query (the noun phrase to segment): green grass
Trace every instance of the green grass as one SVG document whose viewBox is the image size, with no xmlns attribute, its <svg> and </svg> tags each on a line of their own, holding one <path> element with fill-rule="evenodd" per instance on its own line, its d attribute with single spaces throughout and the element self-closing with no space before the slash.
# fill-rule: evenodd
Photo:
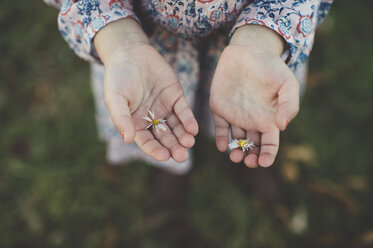
<svg viewBox="0 0 373 248">
<path fill-rule="evenodd" d="M 88 64 L 78 59 L 66 45 L 57 31 L 56 20 L 57 11 L 46 6 L 40 1 L 5 1 L 0 10 L 0 52 L 0 247 L 229 247 L 272 248 L 293 247 L 373 247 L 373 206 L 371 178 L 373 174 L 373 128 L 373 36 L 371 29 L 373 4 L 367 0 L 355 3 L 345 0 L 338 0 L 334 5 L 330 14 L 319 30 L 311 58 L 308 90 L 304 96 L 300 114 L 283 135 L 280 154 L 275 166 L 269 169 L 248 170 L 241 165 L 232 165 L 226 156 L 217 152 L 212 142 L 202 135 L 198 136 L 194 169 L 184 178 L 187 186 L 181 196 L 182 204 L 174 204 L 164 201 L 154 192 L 158 171 L 141 163 L 134 163 L 124 167 L 107 167 L 105 159 L 105 147 L 97 138 L 92 95 L 90 89 Z"/>
</svg>

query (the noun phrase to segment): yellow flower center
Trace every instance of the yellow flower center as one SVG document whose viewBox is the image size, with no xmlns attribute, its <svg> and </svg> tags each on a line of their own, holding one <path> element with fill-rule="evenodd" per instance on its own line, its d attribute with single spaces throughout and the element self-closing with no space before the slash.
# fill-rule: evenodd
<svg viewBox="0 0 373 248">
<path fill-rule="evenodd" d="M 243 146 L 247 145 L 247 142 L 244 140 L 242 139 L 238 141 L 238 145 L 241 147 L 245 147 Z"/>
<path fill-rule="evenodd" d="M 157 119 L 153 119 L 152 122 L 153 125 L 156 126 L 160 123 L 159 122 Z"/>
</svg>

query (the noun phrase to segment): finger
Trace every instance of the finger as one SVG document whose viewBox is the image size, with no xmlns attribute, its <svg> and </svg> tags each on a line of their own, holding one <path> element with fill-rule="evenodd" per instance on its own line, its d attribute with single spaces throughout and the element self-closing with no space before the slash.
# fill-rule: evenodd
<svg viewBox="0 0 373 248">
<path fill-rule="evenodd" d="M 231 151 L 230 152 L 230 159 L 233 161 L 231 162 L 240 163 L 243 159 L 245 154 L 240 147 Z M 232 126 L 231 128 L 232 134 L 232 138 L 235 139 L 244 139 L 246 136 L 246 132 L 242 129 L 235 126 Z"/>
<path fill-rule="evenodd" d="M 227 122 L 222 118 L 219 116 L 215 115 L 213 116 L 214 120 L 215 130 L 216 140 L 216 144 L 219 151 L 223 152 L 227 151 L 228 147 L 229 137 L 229 123 Z"/>
<path fill-rule="evenodd" d="M 174 111 L 177 116 L 183 125 L 186 131 L 192 135 L 194 136 L 197 135 L 198 131 L 198 124 L 191 109 L 190 108 L 184 96 L 180 97 L 174 104 Z"/>
<path fill-rule="evenodd" d="M 159 161 L 166 161 L 170 158 L 170 154 L 169 150 L 161 145 L 155 138 L 151 132 L 152 131 L 146 130 L 138 130 L 136 133 L 135 141 L 141 150 L 146 154 Z"/>
<path fill-rule="evenodd" d="M 264 167 L 268 167 L 272 165 L 274 161 L 278 151 L 279 145 L 279 130 L 277 129 L 266 133 L 262 133 L 261 138 L 260 152 L 258 162 L 260 166 Z"/>
<path fill-rule="evenodd" d="M 169 127 L 166 123 L 163 123 L 158 125 L 162 125 L 166 128 L 164 131 L 159 129 L 154 128 L 150 127 L 152 128 L 152 132 L 154 136 L 159 142 L 162 145 L 170 151 L 173 159 L 178 162 L 182 162 L 186 160 L 188 158 L 188 154 L 187 149 L 180 145 L 177 139 L 173 133 L 171 131 Z"/>
<path fill-rule="evenodd" d="M 121 134 L 123 140 L 128 144 L 133 142 L 135 138 L 136 133 L 134 125 L 132 120 L 130 111 L 128 105 L 128 101 L 119 93 L 108 90 L 105 90 L 105 101 L 109 111 L 114 124 L 118 130 Z"/>
<path fill-rule="evenodd" d="M 186 148 L 190 148 L 194 146 L 195 140 L 194 136 L 188 133 L 184 128 L 184 127 L 180 121 L 175 114 L 173 114 L 167 119 L 167 123 L 170 128 L 174 134 L 177 138 L 180 144 Z"/>
<path fill-rule="evenodd" d="M 278 103 L 277 110 L 275 114 L 275 121 L 277 126 L 281 131 L 285 130 L 288 124 L 297 114 L 299 110 L 299 100 L 300 96 L 299 87 L 299 83 L 293 74 L 292 74 L 291 78 L 286 81 L 281 87 L 278 93 Z"/>
<path fill-rule="evenodd" d="M 254 168 L 258 167 L 258 158 L 260 150 L 261 136 L 261 134 L 257 131 L 247 131 L 246 134 L 246 138 L 254 142 L 255 147 L 251 150 L 248 150 L 247 154 L 245 157 L 244 162 L 246 166 L 250 168 Z"/>
</svg>

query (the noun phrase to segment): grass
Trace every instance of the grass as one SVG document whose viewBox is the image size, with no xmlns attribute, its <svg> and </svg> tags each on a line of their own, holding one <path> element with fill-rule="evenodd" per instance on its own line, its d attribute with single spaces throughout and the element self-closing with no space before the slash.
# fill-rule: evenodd
<svg viewBox="0 0 373 248">
<path fill-rule="evenodd" d="M 367 0 L 352 4 L 350 0 L 340 0 L 335 3 L 330 14 L 319 30 L 310 62 L 309 82 L 299 115 L 282 136 L 282 144 L 276 165 L 269 169 L 249 170 L 240 165 L 232 165 L 226 156 L 217 152 L 211 141 L 202 135 L 198 137 L 194 170 L 184 178 L 187 186 L 178 205 L 162 201 L 154 192 L 155 181 L 160 176 L 158 171 L 141 163 L 134 163 L 124 167 L 107 167 L 105 159 L 105 146 L 98 141 L 94 117 L 94 107 L 89 81 L 89 69 L 87 64 L 76 57 L 63 41 L 56 28 L 56 10 L 46 6 L 40 1 L 5 1 L 0 10 L 0 49 L 2 57 L 0 67 L 0 247 L 237 247 L 321 247 L 371 247 L 373 243 L 373 201 L 371 194 L 373 118 L 373 86 L 372 82 L 373 62 L 371 2 Z"/>
</svg>

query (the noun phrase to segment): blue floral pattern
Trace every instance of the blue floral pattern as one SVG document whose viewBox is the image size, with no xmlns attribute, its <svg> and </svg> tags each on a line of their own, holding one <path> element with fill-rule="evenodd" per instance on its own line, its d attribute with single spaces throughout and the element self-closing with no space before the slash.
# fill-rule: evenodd
<svg viewBox="0 0 373 248">
<path fill-rule="evenodd" d="M 93 45 L 93 39 L 96 33 L 103 27 L 109 23 L 118 20 L 118 19 L 131 17 L 139 21 L 132 9 L 132 0 L 43 0 L 49 5 L 60 8 L 60 12 L 58 18 L 58 23 L 59 29 L 63 37 L 71 48 L 72 48 L 79 57 L 89 61 L 97 61 L 98 57 Z"/>
<path fill-rule="evenodd" d="M 100 5 L 100 1 L 98 0 L 82 0 L 77 2 L 77 7 L 79 10 L 78 14 L 81 15 L 85 15 L 90 16 L 92 11 L 97 11 L 100 13 L 101 11 L 99 7 Z"/>
<path fill-rule="evenodd" d="M 256 20 L 258 24 L 264 25 L 272 29 L 281 35 L 286 40 L 290 52 L 287 62 L 289 62 L 289 66 L 294 72 L 306 62 L 305 56 L 308 57 L 312 47 L 316 28 L 321 22 L 331 7 L 332 1 L 330 0 L 278 0 L 254 0 L 252 4 L 246 5 L 237 19 L 233 31 L 237 28 L 245 24 L 252 23 Z"/>
<path fill-rule="evenodd" d="M 155 22 L 169 30 L 187 39 L 205 36 L 214 30 L 224 27 L 233 27 L 231 34 L 239 27 L 246 24 L 252 24 L 265 25 L 280 34 L 288 42 L 289 54 L 288 62 L 291 69 L 296 70 L 299 65 L 305 61 L 304 56 L 308 56 L 312 46 L 315 30 L 327 13 L 333 0 L 256 0 L 252 1 L 236 0 L 140 0 L 143 12 Z M 93 61 L 98 59 L 92 44 L 93 36 L 103 27 L 116 19 L 131 17 L 139 21 L 133 10 L 132 0 L 43 0 L 49 4 L 61 8 L 58 20 L 60 31 L 65 39 L 78 55 L 84 59 Z"/>
</svg>

